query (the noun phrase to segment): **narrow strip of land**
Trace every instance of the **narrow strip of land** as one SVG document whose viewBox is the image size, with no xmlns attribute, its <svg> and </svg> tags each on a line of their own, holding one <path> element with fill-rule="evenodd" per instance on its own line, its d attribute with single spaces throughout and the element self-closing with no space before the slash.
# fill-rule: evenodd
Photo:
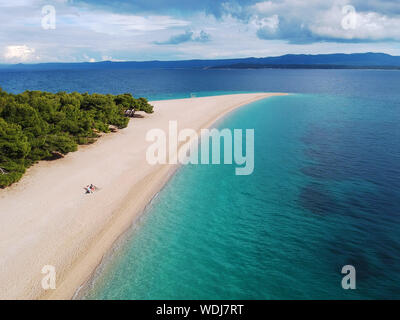
<svg viewBox="0 0 400 320">
<path fill-rule="evenodd" d="M 280 93 L 253 93 L 173 100 L 153 101 L 154 113 L 132 121 L 127 128 L 112 134 L 105 135 L 92 145 L 80 147 L 78 151 L 68 154 L 65 158 L 49 162 L 43 161 L 33 166 L 19 182 L 10 187 L 0 191 L 0 299 L 70 299 L 79 286 L 87 280 L 104 255 L 114 242 L 132 223 L 140 214 L 151 199 L 167 181 L 176 167 L 175 165 L 150 165 L 146 160 L 146 150 L 150 143 L 146 141 L 145 136 L 149 129 L 159 128 L 168 133 L 169 120 L 177 120 L 179 129 L 188 128 L 198 130 L 209 126 L 219 118 L 234 109 L 257 100 L 276 95 L 284 95 Z M 41 283 L 44 276 L 41 272 L 44 265 L 56 266 L 56 290 L 43 290 Z M 88 196 L 83 188 L 91 183 L 101 188 Z"/>
</svg>

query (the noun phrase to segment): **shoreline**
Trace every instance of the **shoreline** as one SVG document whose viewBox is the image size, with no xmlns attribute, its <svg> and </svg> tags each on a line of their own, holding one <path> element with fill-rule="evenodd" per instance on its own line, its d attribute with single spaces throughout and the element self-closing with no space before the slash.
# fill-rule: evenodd
<svg viewBox="0 0 400 320">
<path fill-rule="evenodd" d="M 51 162 L 41 162 L 30 169 L 20 182 L 11 187 L 0 191 L 0 211 L 8 213 L 0 217 L 0 265 L 4 271 L 0 275 L 0 299 L 71 299 L 92 277 L 95 271 L 118 239 L 140 218 L 148 205 L 157 193 L 162 189 L 178 168 L 180 164 L 149 165 L 144 158 L 145 150 L 150 143 L 145 141 L 145 133 L 152 128 L 161 128 L 165 130 L 169 120 L 177 120 L 179 125 L 178 129 L 191 128 L 198 132 L 201 128 L 207 128 L 235 109 L 270 96 L 285 95 L 281 93 L 252 93 L 169 100 L 152 101 L 155 113 L 141 118 L 133 119 L 125 129 L 102 137 L 92 145 L 83 147 L 61 159 Z M 41 281 L 44 276 L 41 272 L 42 265 L 55 265 L 57 273 L 57 289 L 44 291 L 41 287 Z M 92 183 L 101 186 L 100 191 L 90 195 L 84 195 L 81 186 Z"/>
</svg>

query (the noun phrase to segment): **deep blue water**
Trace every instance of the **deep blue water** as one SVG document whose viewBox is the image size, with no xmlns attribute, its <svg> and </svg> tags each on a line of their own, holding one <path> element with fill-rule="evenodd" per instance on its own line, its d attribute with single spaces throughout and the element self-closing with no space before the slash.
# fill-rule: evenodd
<svg viewBox="0 0 400 320">
<path fill-rule="evenodd" d="M 239 109 L 216 124 L 217 128 L 255 128 L 255 170 L 251 176 L 235 176 L 233 165 L 195 165 L 183 166 L 153 201 L 137 224 L 124 236 L 99 270 L 94 280 L 86 289 L 86 298 L 105 299 L 375 299 L 400 298 L 400 124 L 400 71 L 350 70 L 94 70 L 90 71 L 30 72 L 0 72 L 0 86 L 9 91 L 18 92 L 28 89 L 78 91 L 110 93 L 130 92 L 153 99 L 185 97 L 194 92 L 201 95 L 257 91 L 277 91 L 297 93 L 290 96 L 265 99 Z M 344 290 L 341 286 L 341 268 L 349 263 L 357 269 L 357 290 Z"/>
<path fill-rule="evenodd" d="M 280 91 L 298 93 L 323 93 L 335 95 L 355 96 L 365 98 L 372 97 L 379 98 L 385 95 L 398 98 L 400 94 L 399 86 L 399 71 L 393 70 L 280 70 L 276 69 L 254 70 L 190 70 L 185 69 L 126 70 L 72 70 L 50 71 L 8 71 L 0 70 L 0 86 L 5 90 L 17 93 L 26 90 L 44 90 L 55 92 L 62 90 L 67 91 L 110 93 L 114 94 L 130 92 L 137 96 L 143 96 L 153 99 L 164 99 L 180 97 L 188 97 L 191 92 L 210 94 L 210 92 L 227 93 L 234 91 L 239 92 L 266 91 Z"/>
</svg>

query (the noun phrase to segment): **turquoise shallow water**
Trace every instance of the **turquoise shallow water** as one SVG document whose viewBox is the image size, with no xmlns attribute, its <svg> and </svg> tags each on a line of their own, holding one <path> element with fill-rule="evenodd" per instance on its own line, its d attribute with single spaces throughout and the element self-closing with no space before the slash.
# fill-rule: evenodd
<svg viewBox="0 0 400 320">
<path fill-rule="evenodd" d="M 400 203 L 399 196 L 400 148 L 396 142 L 400 138 L 397 122 L 400 110 L 385 101 L 349 98 L 326 95 L 299 95 L 276 97 L 257 102 L 237 110 L 217 124 L 217 128 L 255 128 L 255 172 L 249 176 L 235 176 L 234 165 L 191 165 L 182 167 L 154 200 L 134 229 L 127 234 L 86 291 L 85 299 L 319 299 L 400 298 L 400 266 L 398 259 L 400 244 L 398 210 Z M 357 290 L 343 290 L 341 286 L 341 267 L 347 264 L 355 265 L 357 273 Z"/>
</svg>

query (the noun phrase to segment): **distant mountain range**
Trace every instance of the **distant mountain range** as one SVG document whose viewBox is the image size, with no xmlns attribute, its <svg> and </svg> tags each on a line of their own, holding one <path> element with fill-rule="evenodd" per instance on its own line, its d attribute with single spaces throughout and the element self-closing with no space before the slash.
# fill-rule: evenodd
<svg viewBox="0 0 400 320">
<path fill-rule="evenodd" d="M 211 68 L 283 68 L 306 69 L 349 69 L 353 68 L 358 69 L 368 68 L 379 69 L 400 69 L 400 56 L 393 56 L 382 53 L 366 53 L 344 54 L 341 53 L 337 54 L 301 55 L 290 54 L 277 57 L 257 58 L 249 58 L 249 61 L 237 61 L 231 64 L 215 66 Z"/>
<path fill-rule="evenodd" d="M 169 61 L 149 61 L 139 62 L 135 61 L 119 62 L 106 61 L 89 63 L 90 62 L 76 63 L 51 63 L 29 64 L 4 64 L 0 65 L 0 70 L 42 70 L 87 69 L 164 69 L 173 68 L 194 69 L 243 68 L 284 68 L 307 69 L 349 69 L 353 68 L 358 69 L 362 68 L 385 69 L 400 69 L 400 56 L 394 56 L 382 53 L 361 53 L 347 54 L 340 53 L 336 54 L 319 54 L 315 55 L 295 54 L 289 54 L 277 57 L 228 59 L 210 60 L 191 60 Z"/>
</svg>

